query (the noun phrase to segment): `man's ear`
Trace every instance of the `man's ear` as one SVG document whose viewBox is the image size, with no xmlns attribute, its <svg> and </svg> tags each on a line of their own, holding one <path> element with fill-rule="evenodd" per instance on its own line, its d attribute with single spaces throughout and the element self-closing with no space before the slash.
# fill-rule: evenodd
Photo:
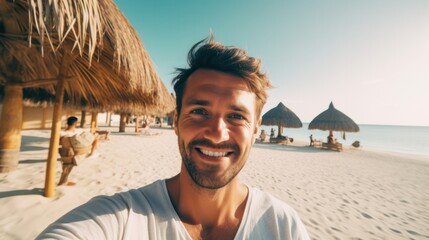
<svg viewBox="0 0 429 240">
<path fill-rule="evenodd" d="M 177 108 L 174 112 L 174 121 L 173 119 L 174 123 L 174 130 L 176 135 L 178 136 L 178 123 L 179 115 L 177 111 Z"/>
<path fill-rule="evenodd" d="M 259 118 L 255 125 L 253 136 L 252 144 L 254 144 L 256 140 L 258 132 L 262 122 L 262 118 Z"/>
</svg>

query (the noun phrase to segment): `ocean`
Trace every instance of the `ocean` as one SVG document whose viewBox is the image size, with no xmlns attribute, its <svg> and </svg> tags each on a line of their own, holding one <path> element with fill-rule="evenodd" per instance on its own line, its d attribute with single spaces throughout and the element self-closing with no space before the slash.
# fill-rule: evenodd
<svg viewBox="0 0 429 240">
<path fill-rule="evenodd" d="M 334 132 L 334 137 L 345 146 L 349 146 L 356 140 L 360 141 L 361 146 L 365 149 L 381 150 L 394 152 L 415 154 L 429 156 L 429 127 L 417 126 L 402 126 L 380 125 L 372 125 L 362 124 L 359 125 L 360 131 L 356 133 L 345 133 L 346 140 L 343 140 L 342 136 L 343 132 Z M 290 128 L 283 128 L 283 135 L 286 136 L 291 137 L 297 140 L 309 142 L 309 137 L 311 133 L 315 139 L 326 141 L 328 135 L 328 131 L 314 130 L 308 130 L 308 123 L 303 123 L 303 127 L 298 129 Z M 267 133 L 269 136 L 271 127 L 274 128 L 276 135 L 278 126 L 261 126 Z"/>
</svg>

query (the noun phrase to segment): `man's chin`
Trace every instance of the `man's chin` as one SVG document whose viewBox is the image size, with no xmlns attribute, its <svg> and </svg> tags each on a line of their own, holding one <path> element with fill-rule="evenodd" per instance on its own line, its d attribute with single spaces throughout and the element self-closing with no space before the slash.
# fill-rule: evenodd
<svg viewBox="0 0 429 240">
<path fill-rule="evenodd" d="M 221 189 L 228 185 L 229 182 L 225 183 L 221 182 L 212 182 L 208 183 L 203 181 L 200 182 L 196 181 L 193 179 L 194 184 L 201 188 L 203 188 L 209 190 L 216 190 Z"/>
<path fill-rule="evenodd" d="M 231 181 L 233 179 L 224 179 L 223 180 L 221 176 L 215 176 L 215 174 L 203 174 L 200 172 L 190 172 L 188 168 L 187 170 L 189 175 L 195 185 L 201 188 L 212 190 L 215 190 L 223 188 L 228 185 Z"/>
</svg>

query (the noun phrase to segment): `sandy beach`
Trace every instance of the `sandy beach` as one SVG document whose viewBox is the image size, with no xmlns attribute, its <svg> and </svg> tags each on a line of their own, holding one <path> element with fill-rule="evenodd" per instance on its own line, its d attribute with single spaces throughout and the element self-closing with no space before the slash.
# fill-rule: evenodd
<svg viewBox="0 0 429 240">
<path fill-rule="evenodd" d="M 292 145 L 255 144 L 247 164 L 240 175 L 240 179 L 249 185 L 267 191 L 291 205 L 297 211 L 307 228 L 312 239 L 429 239 L 429 157 L 349 148 L 347 145 L 342 153 L 308 147 L 306 142 L 295 141 Z M 140 187 L 161 178 L 168 178 L 178 173 L 181 161 L 177 145 L 177 139 L 172 129 L 151 128 L 150 132 L 158 135 L 135 135 L 133 127 L 128 127 L 126 133 L 117 133 L 117 128 L 105 128 L 112 131 L 111 140 L 100 142 L 97 150 L 98 154 L 84 161 L 71 172 L 70 181 L 76 182 L 76 186 L 62 186 L 56 188 L 56 198 L 49 199 L 42 196 L 44 184 L 47 154 L 49 142 L 49 130 L 27 130 L 22 132 L 23 136 L 19 169 L 10 173 L 0 174 L 0 239 L 32 239 L 49 224 L 67 212 L 95 196 L 103 194 L 110 195 L 117 192 Z M 56 177 L 59 181 L 61 165 L 58 161 Z"/>
</svg>

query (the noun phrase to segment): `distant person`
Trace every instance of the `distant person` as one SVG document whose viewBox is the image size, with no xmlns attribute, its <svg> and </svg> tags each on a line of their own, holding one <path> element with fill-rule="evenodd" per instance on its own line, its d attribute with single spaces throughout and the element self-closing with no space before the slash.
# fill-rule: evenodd
<svg viewBox="0 0 429 240">
<path fill-rule="evenodd" d="M 97 145 L 98 139 L 97 134 L 93 135 L 92 133 L 83 131 L 82 129 L 78 129 L 77 126 L 78 119 L 73 116 L 67 119 L 67 126 L 65 130 L 60 133 L 60 143 L 61 147 L 59 150 L 62 162 L 62 171 L 60 179 L 58 185 L 62 185 L 66 184 L 71 186 L 76 184 L 73 182 L 68 182 L 68 178 L 73 168 L 78 165 L 79 159 L 93 155 L 95 149 Z M 74 137 L 74 140 L 69 140 Z M 88 155 L 88 150 L 90 151 Z"/>
<path fill-rule="evenodd" d="M 314 141 L 315 143 L 312 133 L 310 136 L 310 146 L 314 146 Z"/>
<path fill-rule="evenodd" d="M 77 127 L 78 118 L 74 116 L 72 116 L 67 119 L 67 125 L 65 130 L 60 133 L 60 138 L 65 136 L 70 137 L 74 136 L 83 132 L 84 130 Z M 91 144 L 91 151 L 89 155 L 92 155 L 94 152 L 97 146 L 99 137 L 97 132 L 93 133 L 92 133 L 94 137 L 93 136 L 93 140 Z"/>
<path fill-rule="evenodd" d="M 265 130 L 261 130 L 260 136 L 260 140 L 263 142 L 265 142 L 267 138 L 267 134 L 266 134 Z"/>
<path fill-rule="evenodd" d="M 328 143 L 330 144 L 334 144 L 335 142 L 335 141 L 332 135 L 329 135 L 327 139 L 328 139 Z"/>
<path fill-rule="evenodd" d="M 87 203 L 73 210 L 48 227 L 38 238 L 119 239 L 283 239 L 305 240 L 309 239 L 306 229 L 295 211 L 285 203 L 270 194 L 239 182 L 237 176 L 246 163 L 255 140 L 261 123 L 261 111 L 265 103 L 270 82 L 265 74 L 261 72 L 261 61 L 248 56 L 244 50 L 224 46 L 210 38 L 193 46 L 188 55 L 189 68 L 178 69 L 178 74 L 173 80 L 176 96 L 175 127 L 180 153 L 182 159 L 180 171 L 177 175 L 169 179 L 159 180 L 144 187 L 117 194 L 109 197 L 105 196 L 95 198 Z"/>
<path fill-rule="evenodd" d="M 271 128 L 270 138 L 275 138 L 275 132 L 274 128 Z"/>
<path fill-rule="evenodd" d="M 168 117 L 168 125 L 172 127 L 170 128 L 174 128 L 174 124 L 173 117 L 169 116 Z"/>
<path fill-rule="evenodd" d="M 141 127 L 144 129 L 149 129 L 149 126 L 147 118 L 146 120 L 145 118 L 142 122 Z"/>
</svg>

